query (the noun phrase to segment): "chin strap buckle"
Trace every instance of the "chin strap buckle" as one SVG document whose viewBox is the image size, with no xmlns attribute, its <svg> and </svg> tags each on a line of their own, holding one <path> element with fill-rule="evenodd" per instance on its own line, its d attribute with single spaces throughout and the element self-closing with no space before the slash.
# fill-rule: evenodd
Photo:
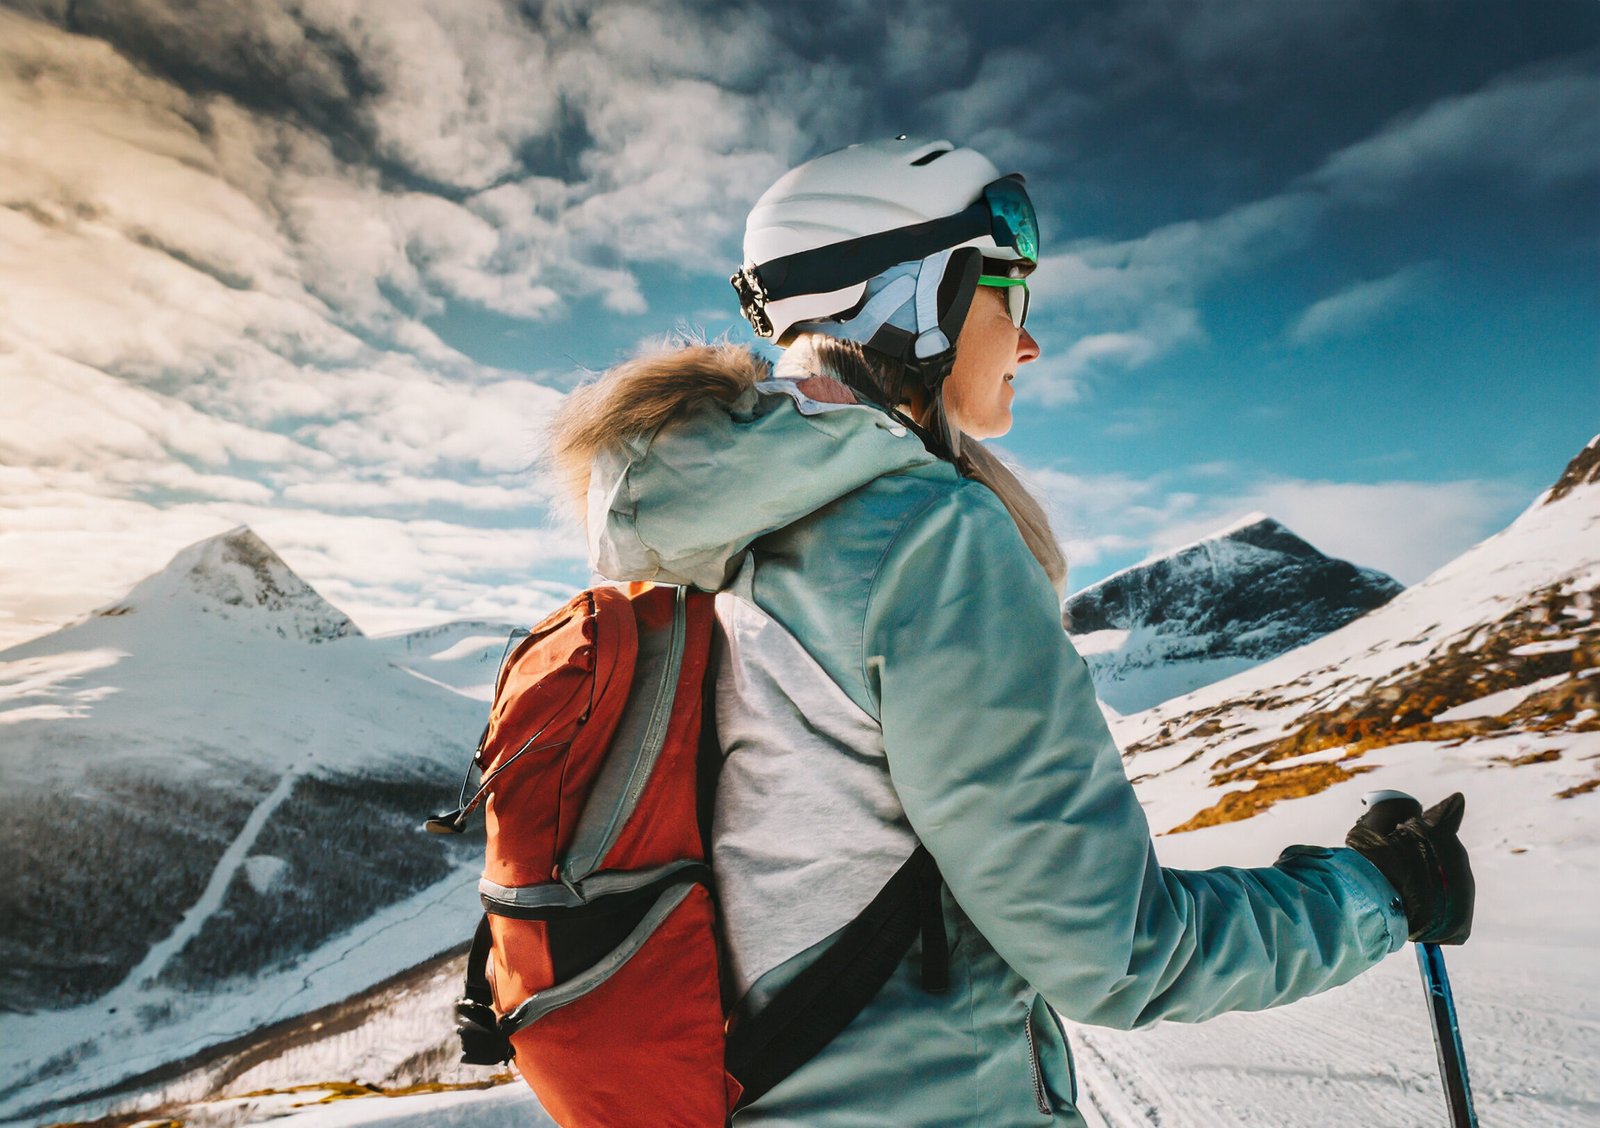
<svg viewBox="0 0 1600 1128">
<path fill-rule="evenodd" d="M 768 298 L 765 288 L 754 267 L 744 266 L 730 277 L 730 283 L 738 295 L 741 311 L 757 335 L 764 338 L 771 338 L 774 334 L 773 325 L 765 310 Z"/>
</svg>

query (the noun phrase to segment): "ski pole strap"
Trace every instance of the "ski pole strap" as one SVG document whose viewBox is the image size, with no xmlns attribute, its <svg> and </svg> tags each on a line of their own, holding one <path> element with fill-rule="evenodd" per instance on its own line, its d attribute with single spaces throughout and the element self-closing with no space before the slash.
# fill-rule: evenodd
<svg viewBox="0 0 1600 1128">
<path fill-rule="evenodd" d="M 940 877 L 933 857 L 920 844 L 862 913 L 842 929 L 836 941 L 784 988 L 760 1012 L 734 1026 L 728 1035 L 727 1069 L 745 1089 L 737 1107 L 745 1108 L 806 1063 L 848 1026 L 890 979 L 920 932 L 924 937 L 923 986 L 929 991 L 943 991 L 948 985 L 948 956 L 939 897 Z"/>
</svg>

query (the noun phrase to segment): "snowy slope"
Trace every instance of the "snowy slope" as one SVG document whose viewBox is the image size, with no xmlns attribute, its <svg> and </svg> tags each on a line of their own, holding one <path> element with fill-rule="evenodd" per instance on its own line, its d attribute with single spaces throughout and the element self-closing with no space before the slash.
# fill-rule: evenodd
<svg viewBox="0 0 1600 1128">
<path fill-rule="evenodd" d="M 492 696 L 494 680 L 514 627 L 508 624 L 479 620 L 461 620 L 418 630 L 374 637 L 372 641 L 375 652 L 385 655 L 390 662 L 421 679 L 451 688 L 478 700 L 488 702 Z"/>
<path fill-rule="evenodd" d="M 1600 636 L 1600 446 L 1598 439 L 1509 527 L 1351 626 L 1256 669 L 1114 724 L 1154 829 L 1192 828 L 1156 839 L 1169 866 L 1262 865 L 1288 842 L 1340 842 L 1366 789 L 1398 787 L 1430 802 L 1459 789 L 1469 801 L 1463 832 L 1478 883 L 1478 915 L 1471 943 L 1448 952 L 1480 1120 L 1487 1125 L 1552 1128 L 1600 1124 L 1600 970 L 1593 957 L 1600 945 Z M 1263 1015 L 1231 1015 L 1198 1027 L 1164 1025 L 1148 1032 L 1078 1031 L 1075 1036 L 1089 1103 L 1110 1125 L 1360 1124 L 1406 1126 L 1445 1122 L 1415 962 L 1409 949 L 1346 988 Z"/>
<path fill-rule="evenodd" d="M 114 1082 L 287 1013 L 337 999 L 455 943 L 471 909 L 476 846 L 420 833 L 421 817 L 450 803 L 485 714 L 482 703 L 396 667 L 384 644 L 367 639 L 246 529 L 191 546 L 120 601 L 65 629 L 0 654 L 0 836 L 7 864 L 0 872 L 0 1006 L 0 1116 Z M 443 928 L 405 923 L 440 901 L 459 907 Z M 344 957 L 378 934 L 411 936 L 360 961 Z"/>
<path fill-rule="evenodd" d="M 1070 597 L 1064 616 L 1077 648 L 1086 658 L 1100 699 L 1122 714 L 1132 713 L 1242 671 L 1339 628 L 1399 593 L 1401 585 L 1385 574 L 1325 556 L 1271 517 L 1257 513 L 1194 543 L 1115 574 Z"/>
</svg>

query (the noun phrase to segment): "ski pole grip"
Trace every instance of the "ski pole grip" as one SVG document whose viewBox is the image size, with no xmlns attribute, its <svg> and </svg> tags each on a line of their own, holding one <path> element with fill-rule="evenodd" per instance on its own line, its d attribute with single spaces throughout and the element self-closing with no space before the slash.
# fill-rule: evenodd
<svg viewBox="0 0 1600 1128">
<path fill-rule="evenodd" d="M 1358 820 L 1358 824 L 1380 834 L 1388 834 L 1403 822 L 1422 813 L 1421 804 L 1409 794 L 1395 790 L 1374 790 L 1362 796 L 1362 803 L 1366 810 Z"/>
</svg>

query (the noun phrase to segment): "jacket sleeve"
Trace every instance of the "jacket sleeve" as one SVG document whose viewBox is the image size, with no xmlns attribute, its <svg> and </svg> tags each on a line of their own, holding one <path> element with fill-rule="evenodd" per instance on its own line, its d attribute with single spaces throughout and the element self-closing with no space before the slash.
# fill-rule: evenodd
<svg viewBox="0 0 1600 1128">
<path fill-rule="evenodd" d="M 1080 1022 L 1126 1028 L 1161 1020 L 1199 1021 L 1224 1012 L 1277 1006 L 1349 980 L 1404 943 L 1406 928 L 1390 887 L 1372 865 L 1349 849 L 1293 848 L 1268 868 L 1183 871 L 1159 866 L 1144 816 L 1095 699 L 1087 669 L 1062 630 L 1056 595 L 998 500 L 982 485 L 965 483 L 931 498 L 901 527 L 874 581 L 865 620 L 864 676 L 879 710 L 891 776 L 911 824 L 938 862 L 955 900 L 999 953 L 1061 1013 Z"/>
</svg>

